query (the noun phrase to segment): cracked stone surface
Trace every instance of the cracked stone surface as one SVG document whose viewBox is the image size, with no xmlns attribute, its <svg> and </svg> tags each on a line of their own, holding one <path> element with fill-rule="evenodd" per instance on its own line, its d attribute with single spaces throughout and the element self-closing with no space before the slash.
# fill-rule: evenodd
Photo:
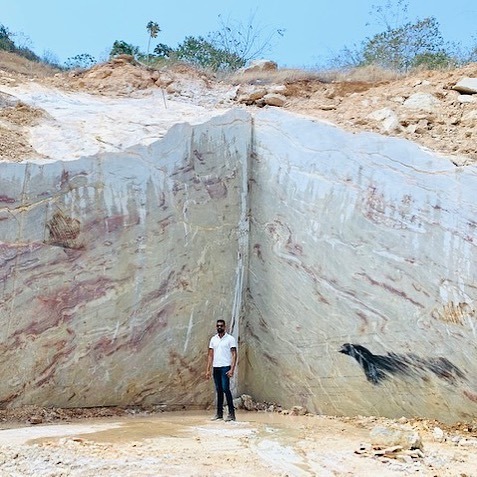
<svg viewBox="0 0 477 477">
<path fill-rule="evenodd" d="M 477 402 L 475 333 L 476 255 L 475 165 L 457 167 L 450 159 L 422 149 L 409 142 L 368 133 L 350 134 L 328 124 L 271 109 L 253 115 L 237 109 L 220 116 L 188 110 L 188 117 L 196 113 L 194 124 L 180 124 L 162 129 L 154 122 L 143 138 L 139 127 L 121 143 L 122 125 L 106 143 L 98 123 L 53 134 L 50 130 L 59 99 L 52 99 L 49 107 L 42 92 L 21 97 L 50 114 L 31 132 L 39 157 L 16 163 L 0 163 L 0 198 L 1 360 L 4 377 L 0 386 L 0 402 L 4 407 L 31 404 L 65 406 L 184 404 L 206 406 L 213 397 L 203 379 L 205 352 L 215 319 L 226 318 L 239 341 L 240 365 L 234 389 L 264 401 L 303 406 L 314 412 L 333 414 L 379 414 L 391 417 L 420 415 L 453 422 L 476 414 Z M 112 108 L 106 129 L 128 113 L 115 115 L 109 99 L 95 102 L 95 119 L 101 117 L 98 108 Z M 75 107 L 87 97 L 81 94 Z"/>
<path fill-rule="evenodd" d="M 255 158 L 252 165 L 249 295 L 246 305 L 246 331 L 244 339 L 250 370 L 246 377 L 246 385 L 259 400 L 296 403 L 314 411 L 330 414 L 370 414 L 397 417 L 404 415 L 432 415 L 446 421 L 460 419 L 477 411 L 477 383 L 475 379 L 476 208 L 475 201 L 476 167 L 457 167 L 447 158 L 432 154 L 407 141 L 387 138 L 370 133 L 351 134 L 334 127 L 271 110 L 256 114 L 254 121 Z"/>
</svg>

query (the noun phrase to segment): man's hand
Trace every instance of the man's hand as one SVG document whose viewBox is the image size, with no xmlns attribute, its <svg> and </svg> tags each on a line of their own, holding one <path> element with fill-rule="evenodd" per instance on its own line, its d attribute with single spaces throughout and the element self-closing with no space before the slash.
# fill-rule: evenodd
<svg viewBox="0 0 477 477">
<path fill-rule="evenodd" d="M 205 376 L 207 380 L 211 378 L 211 374 L 210 370 L 207 370 Z"/>
<path fill-rule="evenodd" d="M 235 370 L 230 369 L 232 370 L 227 371 L 226 375 L 230 378 L 233 377 L 234 371 Z"/>
</svg>

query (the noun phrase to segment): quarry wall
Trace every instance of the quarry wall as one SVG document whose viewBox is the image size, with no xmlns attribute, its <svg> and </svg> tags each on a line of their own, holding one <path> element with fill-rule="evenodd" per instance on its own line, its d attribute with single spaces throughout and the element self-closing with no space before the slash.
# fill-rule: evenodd
<svg viewBox="0 0 477 477">
<path fill-rule="evenodd" d="M 449 159 L 432 154 L 407 141 L 368 133 L 350 134 L 332 126 L 269 110 L 257 114 L 254 121 L 254 159 L 252 167 L 249 294 L 246 303 L 246 332 L 244 338 L 252 371 L 246 374 L 246 386 L 261 400 L 300 404 L 316 412 L 341 415 L 427 416 L 452 421 L 474 416 L 477 410 L 476 325 L 477 246 L 476 167 L 456 167 Z"/>
<path fill-rule="evenodd" d="M 236 111 L 195 127 L 185 124 L 175 125 L 163 140 L 146 147 L 133 147 L 122 153 L 109 153 L 66 162 L 0 164 L 0 282 L 2 289 L 0 308 L 1 364 L 0 405 L 87 406 L 140 404 L 161 404 L 173 407 L 205 404 L 214 398 L 204 378 L 208 340 L 215 327 L 215 320 L 226 314 L 233 333 L 238 334 L 238 313 L 242 305 L 242 281 L 247 253 L 248 207 L 246 191 L 251 135 L 251 119 L 247 113 Z"/>
<path fill-rule="evenodd" d="M 364 414 L 431 417 L 451 422 L 477 415 L 476 285 L 477 245 L 476 166 L 460 167 L 409 142 L 366 133 L 351 134 L 327 124 L 270 109 L 251 115 L 238 109 L 198 126 L 175 125 L 161 141 L 125 151 L 67 161 L 0 164 L 0 204 L 1 362 L 4 374 L 0 389 L 0 406 L 18 406 L 24 404 L 71 406 L 150 404 L 205 406 L 214 398 L 210 382 L 204 381 L 206 348 L 216 319 L 225 318 L 239 341 L 239 371 L 234 393 L 248 392 L 257 400 L 305 406 L 311 411 L 332 414 Z"/>
</svg>

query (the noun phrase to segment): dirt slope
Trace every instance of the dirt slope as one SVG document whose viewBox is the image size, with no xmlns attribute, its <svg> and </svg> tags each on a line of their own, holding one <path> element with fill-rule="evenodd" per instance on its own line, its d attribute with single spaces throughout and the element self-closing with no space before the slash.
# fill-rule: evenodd
<svg viewBox="0 0 477 477">
<path fill-rule="evenodd" d="M 477 78 L 477 63 L 460 69 L 438 72 L 419 72 L 400 79 L 370 82 L 356 82 L 352 81 L 326 84 L 307 83 L 293 88 L 293 94 L 286 105 L 287 109 L 330 121 L 348 130 L 355 131 L 367 130 L 391 136 L 406 138 L 430 149 L 448 155 L 456 156 L 455 161 L 461 163 L 477 162 L 476 136 L 475 127 L 477 123 L 477 100 L 473 95 L 462 95 L 453 88 L 460 79 L 467 77 Z M 395 122 L 387 127 L 386 118 L 390 124 L 394 112 Z M 416 98 L 417 102 L 408 101 L 412 98 Z"/>
<path fill-rule="evenodd" d="M 21 104 L 1 92 L 1 85 L 18 85 L 30 81 L 38 81 L 51 87 L 72 91 L 84 91 L 94 95 L 141 97 L 159 88 L 172 108 L 175 101 L 193 103 L 213 109 L 229 108 L 235 106 L 254 108 L 261 104 L 252 98 L 266 92 L 278 92 L 283 101 L 281 107 L 295 113 L 325 120 L 351 131 L 372 131 L 386 135 L 406 138 L 434 151 L 452 156 L 457 166 L 477 162 L 477 151 L 475 147 L 477 116 L 477 95 L 462 95 L 452 88 L 463 77 L 477 77 L 477 63 L 455 70 L 435 72 L 426 71 L 392 79 L 376 72 L 368 78 L 356 80 L 350 75 L 339 80 L 316 74 L 281 71 L 269 72 L 265 75 L 235 77 L 221 80 L 182 65 L 156 70 L 144 67 L 128 57 L 120 57 L 112 61 L 82 72 L 65 72 L 47 75 L 44 71 L 31 77 L 27 75 L 23 64 L 18 73 L 0 57 L 0 157 L 4 160 L 16 161 L 36 155 L 28 143 L 28 129 L 42 119 L 41 111 Z M 243 101 L 243 91 L 253 100 Z"/>
</svg>

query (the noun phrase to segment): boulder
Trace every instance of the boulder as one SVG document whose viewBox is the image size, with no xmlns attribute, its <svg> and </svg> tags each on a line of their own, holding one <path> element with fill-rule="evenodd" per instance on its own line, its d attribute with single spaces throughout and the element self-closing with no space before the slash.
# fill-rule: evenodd
<svg viewBox="0 0 477 477">
<path fill-rule="evenodd" d="M 249 411 L 255 410 L 255 407 L 251 396 L 249 395 L 244 394 L 242 395 L 241 396 L 242 404 L 243 408 Z"/>
<path fill-rule="evenodd" d="M 305 407 L 301 406 L 293 406 L 290 412 L 293 415 L 302 416 L 307 414 L 307 410 Z"/>
<path fill-rule="evenodd" d="M 415 93 L 405 100 L 402 106 L 409 109 L 419 110 L 429 112 L 433 111 L 440 105 L 440 101 L 436 97 L 431 94 L 427 93 Z"/>
<path fill-rule="evenodd" d="M 290 95 L 290 91 L 288 89 L 286 85 L 281 84 L 277 84 L 275 85 L 271 85 L 267 88 L 267 92 L 270 93 L 272 93 L 281 94 L 285 96 L 289 96 Z"/>
<path fill-rule="evenodd" d="M 241 103 L 252 104 L 261 99 L 267 94 L 267 90 L 263 87 L 256 87 L 246 85 L 248 86 L 240 86 L 237 91 L 236 100 Z"/>
<path fill-rule="evenodd" d="M 462 104 L 472 103 L 476 103 L 477 101 L 477 96 L 472 95 L 468 94 L 462 94 L 457 97 L 457 101 Z"/>
<path fill-rule="evenodd" d="M 398 425 L 384 426 L 380 425 L 373 428 L 370 433 L 371 443 L 374 448 L 387 448 L 395 446 L 400 446 L 404 449 L 422 449 L 423 445 L 421 437 L 419 433 L 409 425 Z"/>
<path fill-rule="evenodd" d="M 261 102 L 266 105 L 278 107 L 283 107 L 286 102 L 286 97 L 281 94 L 273 93 L 268 93 L 262 98 Z"/>
<path fill-rule="evenodd" d="M 233 399 L 233 404 L 235 409 L 243 409 L 243 400 L 241 396 L 240 396 Z"/>
<path fill-rule="evenodd" d="M 453 87 L 453 89 L 462 93 L 471 94 L 476 94 L 477 92 L 477 78 L 471 78 L 465 77 L 457 82 Z"/>
<path fill-rule="evenodd" d="M 476 127 L 477 125 L 477 110 L 473 109 L 469 111 L 464 113 L 461 118 L 460 124 L 464 126 L 471 127 Z"/>
<path fill-rule="evenodd" d="M 439 442 L 443 442 L 445 439 L 445 435 L 444 431 L 440 428 L 438 427 L 434 427 L 433 433 L 433 437 L 435 441 Z"/>
<path fill-rule="evenodd" d="M 368 118 L 376 121 L 380 123 L 380 127 L 381 131 L 385 133 L 389 133 L 399 129 L 400 125 L 399 120 L 396 114 L 392 109 L 388 108 L 384 108 L 373 112 L 368 115 Z"/>
<path fill-rule="evenodd" d="M 243 73 L 256 72 L 270 71 L 274 71 L 278 69 L 277 63 L 274 62 L 270 60 L 262 59 L 260 60 L 255 60 L 250 63 L 250 65 L 242 70 Z"/>
</svg>

